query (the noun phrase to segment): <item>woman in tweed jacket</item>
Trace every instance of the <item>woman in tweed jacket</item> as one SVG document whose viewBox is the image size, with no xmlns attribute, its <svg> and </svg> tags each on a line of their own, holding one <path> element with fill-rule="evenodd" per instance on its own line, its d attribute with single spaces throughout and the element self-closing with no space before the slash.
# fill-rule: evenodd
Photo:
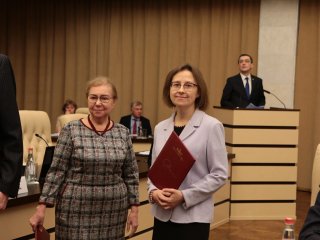
<svg viewBox="0 0 320 240">
<path fill-rule="evenodd" d="M 34 232 L 39 225 L 43 225 L 46 207 L 56 207 L 56 225 L 55 229 L 56 239 L 100 239 L 117 240 L 124 239 L 126 223 L 131 236 L 138 228 L 138 169 L 128 130 L 121 125 L 110 120 L 109 114 L 114 108 L 117 97 L 117 93 L 113 84 L 104 77 L 99 77 L 90 81 L 87 88 L 88 107 L 91 114 L 86 118 L 70 122 L 61 131 L 57 143 L 52 164 L 46 179 L 36 212 L 29 220 Z M 128 216 L 128 207 L 130 211 Z"/>
</svg>

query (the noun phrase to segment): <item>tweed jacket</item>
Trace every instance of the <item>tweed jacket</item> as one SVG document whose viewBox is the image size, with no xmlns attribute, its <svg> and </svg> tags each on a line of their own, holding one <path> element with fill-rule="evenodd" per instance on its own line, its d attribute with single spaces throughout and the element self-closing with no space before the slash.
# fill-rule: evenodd
<svg viewBox="0 0 320 240">
<path fill-rule="evenodd" d="M 220 103 L 222 107 L 235 108 L 239 107 L 240 108 L 245 108 L 251 103 L 258 107 L 265 105 L 265 97 L 264 95 L 262 79 L 255 76 L 251 74 L 252 84 L 252 88 L 251 93 L 249 98 L 247 97 L 241 76 L 242 75 L 238 74 L 229 78 L 228 78 L 225 86 L 223 92 Z"/>
<path fill-rule="evenodd" d="M 152 212 L 155 217 L 162 221 L 166 221 L 170 220 L 177 223 L 189 223 L 194 222 L 209 223 L 212 221 L 213 211 L 212 193 L 218 190 L 225 182 L 228 176 L 228 167 L 223 125 L 216 119 L 197 109 L 188 123 L 183 130 L 179 137 L 194 157 L 196 161 L 179 188 L 182 192 L 185 202 L 179 205 L 172 210 L 165 210 L 155 204 L 152 205 Z M 152 153 L 152 163 L 154 162 L 171 133 L 174 129 L 174 114 L 169 118 L 161 122 L 155 127 L 154 142 Z M 149 179 L 148 182 L 148 190 L 149 192 L 156 188 Z"/>
</svg>

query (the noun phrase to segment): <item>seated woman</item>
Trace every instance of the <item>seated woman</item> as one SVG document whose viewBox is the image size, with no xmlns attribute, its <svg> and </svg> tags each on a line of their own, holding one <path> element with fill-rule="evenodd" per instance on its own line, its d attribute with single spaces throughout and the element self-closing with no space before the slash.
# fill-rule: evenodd
<svg viewBox="0 0 320 240">
<path fill-rule="evenodd" d="M 70 99 L 67 99 L 64 103 L 62 107 L 63 114 L 74 114 L 77 108 L 77 106 L 76 102 Z M 57 119 L 56 127 L 56 131 L 58 134 L 61 130 L 63 126 L 61 126 L 59 121 Z M 58 118 L 59 120 L 59 117 Z"/>
</svg>

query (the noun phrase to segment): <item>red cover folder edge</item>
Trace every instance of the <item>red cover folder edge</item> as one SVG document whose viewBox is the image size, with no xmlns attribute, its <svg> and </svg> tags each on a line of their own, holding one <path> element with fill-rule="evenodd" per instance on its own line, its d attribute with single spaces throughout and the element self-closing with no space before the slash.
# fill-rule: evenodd
<svg viewBox="0 0 320 240">
<path fill-rule="evenodd" d="M 38 226 L 35 234 L 35 240 L 50 240 L 50 236 L 49 234 L 43 226 Z"/>
<path fill-rule="evenodd" d="M 171 188 L 178 189 L 181 184 L 185 178 L 187 174 L 193 165 L 195 161 L 194 157 L 191 154 L 180 139 L 178 135 L 173 131 L 165 144 L 159 154 L 156 160 L 149 170 L 148 175 L 149 178 L 155 186 L 159 189 L 167 188 Z"/>
</svg>

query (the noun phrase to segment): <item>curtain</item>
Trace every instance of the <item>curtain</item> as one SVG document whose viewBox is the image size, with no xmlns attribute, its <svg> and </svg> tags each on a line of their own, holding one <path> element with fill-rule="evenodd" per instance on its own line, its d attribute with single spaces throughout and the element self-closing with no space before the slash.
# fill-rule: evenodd
<svg viewBox="0 0 320 240">
<path fill-rule="evenodd" d="M 51 126 L 55 125 L 56 117 L 61 114 L 61 107 L 66 97 L 76 101 L 80 107 L 86 106 L 85 90 L 87 81 L 97 76 L 103 75 L 108 76 L 117 87 L 119 98 L 117 105 L 112 114 L 113 121 L 119 122 L 120 116 L 130 113 L 130 101 L 139 100 L 144 103 L 144 115 L 149 118 L 153 126 L 162 119 L 167 118 L 171 111 L 162 101 L 162 88 L 167 73 L 173 68 L 184 63 L 189 63 L 198 67 L 202 72 L 208 86 L 210 107 L 207 111 L 211 115 L 213 105 L 219 105 L 221 94 L 227 77 L 238 73 L 237 58 L 242 53 L 249 53 L 257 60 L 260 0 L 205 0 L 201 1 L 189 0 L 182 1 L 172 0 L 155 1 L 141 0 L 109 0 L 83 0 L 71 1 L 56 0 L 30 1 L 6 0 L 0 2 L 0 51 L 10 57 L 14 68 L 17 84 L 17 98 L 20 109 L 35 109 L 47 111 L 51 119 Z"/>
<path fill-rule="evenodd" d="M 294 106 L 301 110 L 300 115 L 299 144 L 298 180 L 299 187 L 303 189 L 310 189 L 313 161 L 317 145 L 320 143 L 320 91 L 320 51 L 319 47 L 320 37 L 320 3 L 316 0 L 300 0 L 300 13 L 298 39 L 297 59 L 295 85 L 295 95 Z"/>
</svg>

